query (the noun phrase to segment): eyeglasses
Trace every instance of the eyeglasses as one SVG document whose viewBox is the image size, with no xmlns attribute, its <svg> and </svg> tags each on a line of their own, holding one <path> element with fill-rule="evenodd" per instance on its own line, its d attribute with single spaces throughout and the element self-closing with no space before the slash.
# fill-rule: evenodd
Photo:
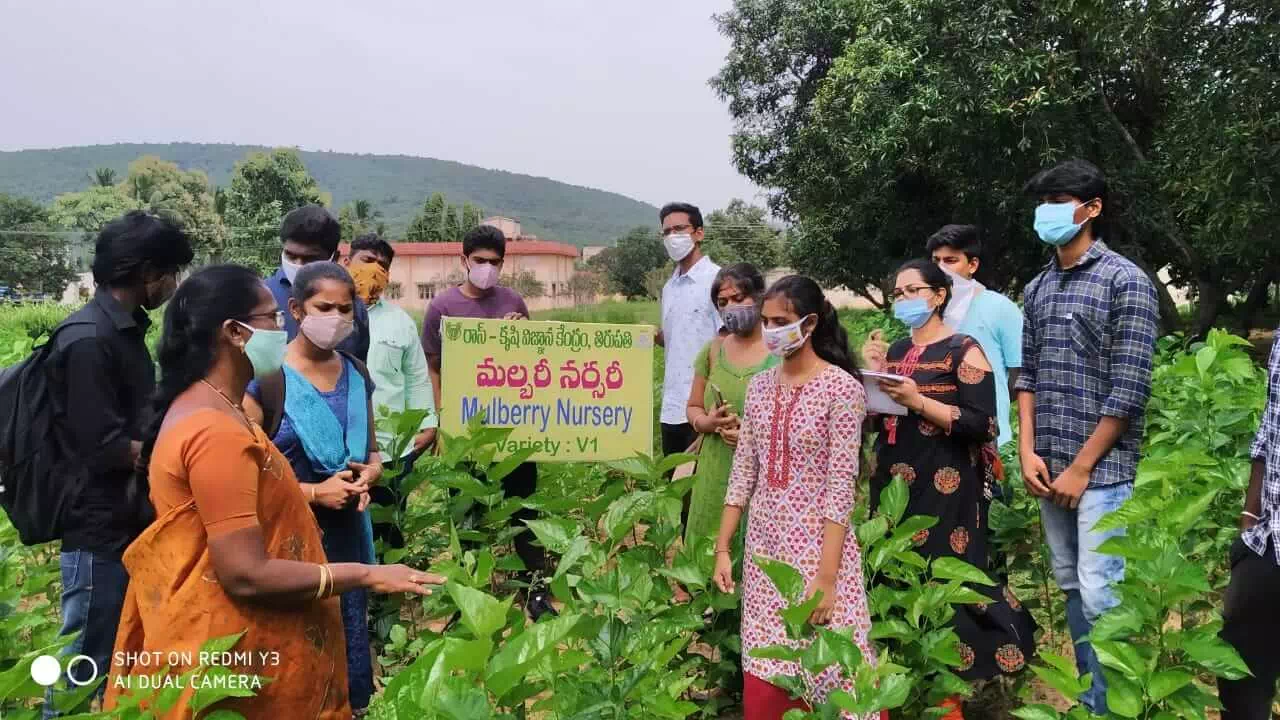
<svg viewBox="0 0 1280 720">
<path fill-rule="evenodd" d="M 274 318 L 276 329 L 281 329 L 285 327 L 285 313 L 279 310 L 272 312 L 251 314 L 245 317 L 251 320 L 255 318 Z"/>
<path fill-rule="evenodd" d="M 665 237 L 672 234 L 682 234 L 693 231 L 694 227 L 690 224 L 681 224 L 668 227 L 662 229 L 661 234 Z"/>
<path fill-rule="evenodd" d="M 898 301 L 910 297 L 914 297 L 926 290 L 934 290 L 933 286 L 923 285 L 911 285 L 900 289 L 895 288 L 890 294 L 891 300 Z"/>
</svg>

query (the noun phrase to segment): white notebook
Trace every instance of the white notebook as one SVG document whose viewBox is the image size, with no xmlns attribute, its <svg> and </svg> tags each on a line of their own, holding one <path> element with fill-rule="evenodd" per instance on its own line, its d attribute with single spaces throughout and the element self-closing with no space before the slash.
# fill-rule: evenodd
<svg viewBox="0 0 1280 720">
<path fill-rule="evenodd" d="M 906 407 L 898 403 L 888 396 L 879 386 L 879 380 L 900 381 L 906 379 L 904 376 L 867 370 L 862 371 L 867 398 L 867 413 L 905 415 L 909 412 Z"/>
</svg>

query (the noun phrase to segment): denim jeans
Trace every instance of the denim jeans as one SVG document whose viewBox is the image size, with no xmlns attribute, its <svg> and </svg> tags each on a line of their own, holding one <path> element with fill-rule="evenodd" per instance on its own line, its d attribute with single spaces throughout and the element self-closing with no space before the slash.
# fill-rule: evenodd
<svg viewBox="0 0 1280 720">
<path fill-rule="evenodd" d="M 63 661 L 71 680 L 81 683 L 89 682 L 95 674 L 91 664 L 81 658 L 69 668 L 64 663 L 77 656 L 88 656 L 97 666 L 96 678 L 103 679 L 108 674 L 119 621 L 129 580 L 120 553 L 78 550 L 61 553 L 60 561 L 62 580 L 61 609 L 63 621 L 60 635 L 79 634 L 62 653 Z M 54 706 L 55 697 L 73 693 L 78 688 L 65 677 L 62 682 L 49 689 L 46 695 L 43 718 L 53 718 L 59 715 Z M 99 697 L 107 685 L 103 681 L 98 690 Z"/>
<path fill-rule="evenodd" d="M 1083 640 L 1099 617 L 1119 602 L 1112 586 L 1123 580 L 1125 567 L 1124 558 L 1100 553 L 1096 549 L 1108 538 L 1125 534 L 1123 529 L 1097 533 L 1092 528 L 1105 515 L 1119 508 L 1132 494 L 1133 484 L 1126 483 L 1104 487 L 1087 488 L 1076 510 L 1062 508 L 1045 499 L 1041 499 L 1041 519 L 1051 556 L 1055 580 L 1066 596 L 1067 623 L 1075 646 L 1076 662 L 1080 674 L 1092 673 L 1094 683 L 1080 700 L 1096 714 L 1106 714 L 1106 685 L 1101 666 L 1088 642 Z"/>
</svg>

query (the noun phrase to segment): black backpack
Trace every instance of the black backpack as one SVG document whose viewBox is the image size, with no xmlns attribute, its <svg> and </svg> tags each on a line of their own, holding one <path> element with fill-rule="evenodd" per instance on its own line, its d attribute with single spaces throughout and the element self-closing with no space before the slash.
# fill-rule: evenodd
<svg viewBox="0 0 1280 720">
<path fill-rule="evenodd" d="M 38 347 L 23 361 L 0 371 L 0 503 L 26 546 L 61 539 L 72 504 L 86 481 L 87 470 L 76 456 L 60 421 L 67 405 L 61 391 L 51 379 L 57 346 L 97 335 L 94 321 L 73 319 L 57 327 L 46 343 Z"/>
</svg>

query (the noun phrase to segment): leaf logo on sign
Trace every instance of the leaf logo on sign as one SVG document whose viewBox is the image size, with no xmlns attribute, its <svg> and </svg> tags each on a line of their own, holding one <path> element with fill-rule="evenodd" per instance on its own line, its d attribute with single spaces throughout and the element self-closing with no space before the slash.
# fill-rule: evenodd
<svg viewBox="0 0 1280 720">
<path fill-rule="evenodd" d="M 455 341 L 459 338 L 461 331 L 461 323 L 454 321 L 456 322 L 450 322 L 446 324 L 446 336 L 449 341 Z"/>
</svg>

